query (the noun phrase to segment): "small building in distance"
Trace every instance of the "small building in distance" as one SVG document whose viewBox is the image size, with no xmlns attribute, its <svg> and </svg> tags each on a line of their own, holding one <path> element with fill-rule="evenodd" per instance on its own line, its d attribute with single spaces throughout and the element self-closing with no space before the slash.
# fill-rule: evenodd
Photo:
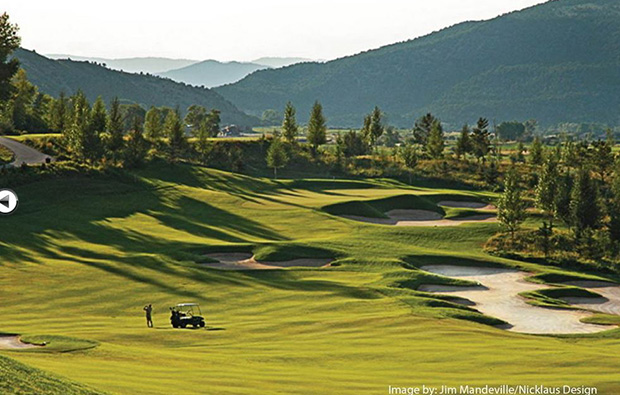
<svg viewBox="0 0 620 395">
<path fill-rule="evenodd" d="M 238 125 L 229 125 L 225 126 L 220 130 L 219 137 L 241 137 L 242 135 L 243 130 L 242 128 L 237 126 Z"/>
</svg>

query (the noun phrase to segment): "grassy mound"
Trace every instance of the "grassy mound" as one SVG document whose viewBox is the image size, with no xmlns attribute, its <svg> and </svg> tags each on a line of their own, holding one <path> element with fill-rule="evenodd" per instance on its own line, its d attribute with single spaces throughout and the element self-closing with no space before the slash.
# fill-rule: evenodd
<svg viewBox="0 0 620 395">
<path fill-rule="evenodd" d="M 103 394 L 90 389 L 84 386 L 28 366 L 6 357 L 0 355 L 0 393 L 5 394 L 42 394 L 90 395 Z"/>
</svg>

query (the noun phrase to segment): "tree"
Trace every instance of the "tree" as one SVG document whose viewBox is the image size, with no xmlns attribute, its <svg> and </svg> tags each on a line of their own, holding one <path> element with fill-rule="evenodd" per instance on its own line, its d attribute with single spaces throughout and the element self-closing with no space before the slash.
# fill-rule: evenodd
<svg viewBox="0 0 620 395">
<path fill-rule="evenodd" d="M 346 157 L 350 157 L 362 155 L 366 154 L 368 151 L 368 146 L 366 142 L 360 133 L 351 130 L 348 132 L 343 134 L 339 134 L 336 140 L 337 146 L 340 152 Z"/>
<path fill-rule="evenodd" d="M 490 135 L 488 129 L 489 124 L 487 119 L 483 118 L 479 118 L 476 125 L 473 129 L 471 137 L 472 152 L 476 157 L 479 161 L 487 155 L 490 149 L 491 144 L 490 139 Z"/>
<path fill-rule="evenodd" d="M 162 113 L 161 110 L 153 106 L 151 106 L 145 116 L 144 130 L 144 134 L 147 139 L 153 141 L 157 141 L 162 137 L 163 131 Z"/>
<path fill-rule="evenodd" d="M 496 130 L 498 135 L 502 140 L 507 141 L 522 140 L 525 133 L 526 128 L 524 124 L 515 120 L 510 122 L 503 122 L 498 125 Z"/>
<path fill-rule="evenodd" d="M 220 114 L 218 110 L 211 110 L 204 118 L 197 129 L 193 129 L 192 133 L 196 139 L 196 143 L 195 147 L 197 152 L 200 154 L 202 163 L 206 163 L 208 153 L 209 153 L 212 147 L 208 139 L 211 137 L 215 137 L 219 131 Z"/>
<path fill-rule="evenodd" d="M 570 171 L 566 170 L 558 179 L 557 184 L 557 190 L 554 205 L 556 218 L 562 221 L 570 227 L 572 223 L 571 209 L 570 207 L 573 184 L 573 179 Z"/>
<path fill-rule="evenodd" d="M 289 160 L 289 158 L 283 143 L 279 138 L 275 138 L 272 142 L 267 152 L 266 160 L 268 167 L 273 168 L 274 172 L 274 179 L 277 179 L 277 170 L 286 166 Z"/>
<path fill-rule="evenodd" d="M 221 120 L 220 115 L 220 111 L 216 109 L 212 109 L 207 115 L 204 121 L 205 125 L 204 126 L 206 129 L 209 137 L 215 137 L 219 134 L 220 130 L 220 124 Z"/>
<path fill-rule="evenodd" d="M 384 132 L 385 128 L 383 124 L 383 114 L 379 108 L 379 107 L 375 106 L 375 107 L 369 116 L 370 120 L 369 129 L 368 131 L 369 143 L 372 146 L 376 145 L 378 140 Z"/>
<path fill-rule="evenodd" d="M 33 84 L 28 81 L 26 73 L 24 69 L 19 69 L 13 78 L 12 81 L 13 94 L 11 99 L 12 117 L 12 121 L 15 128 L 19 130 L 27 130 L 31 129 L 32 106 L 36 95 L 38 94 L 37 89 Z"/>
<path fill-rule="evenodd" d="M 536 136 L 533 141 L 530 150 L 530 162 L 535 165 L 539 165 L 542 164 L 543 160 L 543 147 L 541 139 L 537 136 Z"/>
<path fill-rule="evenodd" d="M 164 133 L 168 140 L 168 150 L 169 158 L 173 161 L 178 159 L 185 148 L 187 143 L 178 107 L 176 110 L 169 113 L 166 118 L 164 125 Z"/>
<path fill-rule="evenodd" d="M 296 120 L 296 109 L 289 100 L 285 107 L 284 114 L 284 118 L 282 126 L 282 132 L 284 139 L 290 143 L 295 143 L 298 132 L 298 126 Z"/>
<path fill-rule="evenodd" d="M 414 145 L 410 144 L 406 144 L 400 152 L 400 156 L 405 166 L 408 170 L 409 184 L 413 183 L 412 182 L 412 173 L 418 163 L 418 154 Z"/>
<path fill-rule="evenodd" d="M 191 105 L 188 109 L 184 120 L 186 125 L 189 127 L 191 132 L 197 131 L 201 126 L 207 116 L 207 111 L 205 107 L 198 105 Z"/>
<path fill-rule="evenodd" d="M 324 118 L 322 107 L 320 103 L 316 101 L 313 106 L 308 124 L 307 140 L 311 146 L 313 154 L 316 154 L 319 145 L 326 143 L 326 129 L 327 131 L 325 116 Z"/>
<path fill-rule="evenodd" d="M 421 117 L 416 120 L 413 129 L 413 137 L 415 142 L 426 148 L 427 140 L 430 134 L 433 124 L 439 120 L 430 113 L 427 113 Z"/>
<path fill-rule="evenodd" d="M 609 224 L 609 234 L 611 239 L 616 242 L 620 242 L 620 158 L 618 158 L 615 165 L 615 169 L 612 182 L 611 189 L 611 200 L 609 206 L 610 221 Z"/>
<path fill-rule="evenodd" d="M 520 227 L 520 224 L 526 219 L 526 204 L 522 197 L 522 193 L 519 184 L 518 174 L 513 166 L 507 173 L 504 183 L 504 190 L 498 201 L 497 207 L 498 209 L 498 221 L 510 232 L 513 242 L 516 230 Z"/>
<path fill-rule="evenodd" d="M 19 66 L 19 61 L 15 58 L 10 59 L 9 56 L 20 46 L 20 39 L 18 35 L 18 26 L 10 23 L 8 14 L 5 12 L 0 17 L 0 102 L 8 100 L 11 96 L 14 88 L 11 83 L 13 77 L 18 70 Z"/>
<path fill-rule="evenodd" d="M 457 158 L 466 157 L 466 155 L 472 151 L 470 133 L 469 125 L 465 124 L 461 130 L 461 132 L 456 142 L 455 151 Z"/>
<path fill-rule="evenodd" d="M 69 105 L 68 101 L 64 92 L 61 92 L 58 98 L 52 101 L 51 105 L 49 106 L 48 117 L 48 123 L 51 130 L 57 132 L 63 132 L 70 122 L 69 117 Z"/>
<path fill-rule="evenodd" d="M 542 167 L 536 188 L 536 206 L 546 214 L 550 222 L 549 224 L 552 230 L 553 224 L 553 219 L 556 215 L 556 208 L 558 189 L 558 181 L 559 177 L 558 166 L 556 159 L 553 155 L 548 155 Z"/>
<path fill-rule="evenodd" d="M 86 150 L 85 143 L 88 139 L 86 136 L 88 132 L 88 128 L 90 109 L 88 102 L 82 91 L 78 91 L 71 99 L 73 106 L 71 125 L 63 131 L 63 137 L 70 151 L 79 159 L 86 159 L 85 150 Z"/>
<path fill-rule="evenodd" d="M 89 128 L 94 132 L 98 134 L 106 131 L 107 123 L 107 112 L 106 107 L 100 95 L 94 103 L 92 107 L 89 122 Z"/>
<path fill-rule="evenodd" d="M 124 166 L 129 168 L 138 167 L 144 162 L 148 151 L 148 143 L 143 136 L 140 118 L 136 117 L 133 122 L 133 126 L 128 134 L 127 142 L 123 151 Z"/>
<path fill-rule="evenodd" d="M 430 133 L 427 140 L 426 150 L 430 157 L 434 159 L 439 159 L 443 156 L 443 152 L 445 147 L 443 132 L 440 122 L 437 121 L 432 125 Z"/>
<path fill-rule="evenodd" d="M 122 147 L 124 142 L 123 137 L 123 122 L 120 110 L 120 101 L 116 96 L 111 102 L 107 122 L 107 130 L 106 149 L 113 155 L 111 156 L 117 158 L 117 153 Z M 132 130 L 136 129 L 135 124 Z M 134 123 L 138 118 L 134 118 Z"/>
<path fill-rule="evenodd" d="M 614 155 L 612 151 L 613 145 L 614 144 L 613 139 L 609 139 L 605 140 L 600 140 L 593 143 L 593 152 L 590 158 L 591 163 L 592 163 L 599 175 L 602 182 L 605 183 L 608 174 L 612 168 L 614 164 Z"/>
<path fill-rule="evenodd" d="M 588 230 L 594 230 L 600 226 L 601 212 L 598 189 L 591 177 L 590 171 L 586 168 L 582 166 L 577 173 L 572 191 L 570 204 L 572 220 L 577 238 L 580 238 L 584 231 Z"/>
</svg>

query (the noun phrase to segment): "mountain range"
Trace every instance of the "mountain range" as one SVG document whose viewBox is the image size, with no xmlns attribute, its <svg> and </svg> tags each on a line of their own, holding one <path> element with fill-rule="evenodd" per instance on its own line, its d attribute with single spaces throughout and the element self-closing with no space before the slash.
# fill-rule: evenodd
<svg viewBox="0 0 620 395">
<path fill-rule="evenodd" d="M 135 74 L 110 69 L 96 63 L 86 61 L 66 60 L 53 60 L 24 49 L 18 49 L 14 55 L 18 59 L 25 70 L 30 81 L 39 87 L 41 91 L 56 97 L 62 92 L 70 95 L 81 89 L 92 103 L 100 95 L 107 103 L 117 96 L 122 102 L 137 103 L 147 109 L 151 106 L 179 106 L 180 110 L 185 111 L 191 104 L 198 104 L 210 109 L 214 108 L 220 110 L 223 124 L 236 124 L 242 126 L 251 126 L 260 124 L 260 120 L 244 113 L 231 103 L 212 90 L 205 88 L 194 87 L 186 84 L 147 74 Z"/>
<path fill-rule="evenodd" d="M 278 68 L 302 62 L 310 61 L 310 59 L 290 57 L 263 57 L 250 62 L 222 62 L 210 59 L 202 61 L 189 59 L 177 59 L 158 57 L 141 57 L 112 59 L 99 57 L 90 57 L 62 54 L 50 54 L 45 57 L 57 60 L 66 60 L 83 61 L 99 63 L 110 69 L 132 73 L 145 73 L 162 76 L 178 82 L 182 82 L 197 86 L 213 87 L 236 82 L 255 71 L 268 68 Z"/>
<path fill-rule="evenodd" d="M 457 126 L 483 116 L 495 121 L 536 119 L 542 125 L 564 122 L 603 122 L 620 125 L 620 2 L 616 0 L 556 0 L 484 21 L 462 23 L 422 37 L 324 63 L 302 63 L 282 68 L 257 71 L 238 82 L 219 87 L 214 90 L 248 113 L 257 115 L 268 109 L 281 110 L 289 99 L 297 107 L 300 121 L 306 121 L 314 100 L 322 101 L 330 126 L 360 126 L 364 115 L 378 104 L 393 125 L 408 127 L 423 113 L 432 112 L 451 125 Z"/>
</svg>

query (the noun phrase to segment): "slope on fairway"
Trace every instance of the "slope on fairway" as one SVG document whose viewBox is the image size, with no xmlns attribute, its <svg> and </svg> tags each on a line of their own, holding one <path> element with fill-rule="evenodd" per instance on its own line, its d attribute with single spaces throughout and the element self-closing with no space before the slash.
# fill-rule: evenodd
<svg viewBox="0 0 620 395">
<path fill-rule="evenodd" d="M 543 337 L 507 332 L 484 324 L 498 321 L 435 295 L 415 291 L 432 277 L 438 285 L 460 283 L 417 270 L 425 264 L 449 263 L 520 266 L 523 270 L 594 279 L 602 278 L 491 257 L 483 254 L 480 245 L 498 229 L 497 224 L 473 224 L 443 228 L 381 227 L 350 221 L 325 212 L 322 207 L 354 200 L 382 199 L 409 193 L 425 196 L 441 194 L 471 198 L 473 193 L 410 187 L 380 180 L 358 181 L 319 180 L 275 181 L 186 166 L 152 165 L 126 178 L 63 178 L 14 187 L 20 198 L 20 209 L 1 221 L 8 230 L 0 242 L 0 300 L 1 331 L 29 336 L 62 336 L 97 341 L 98 347 L 70 352 L 1 351 L 12 359 L 109 393 L 177 393 L 180 383 L 201 393 L 240 394 L 385 392 L 387 385 L 496 384 L 598 385 L 601 394 L 620 391 L 618 330 L 578 338 Z M 278 261 L 315 256 L 336 258 L 331 267 L 252 271 L 219 271 L 203 267 L 204 254 L 223 251 L 253 253 L 259 261 Z M 200 302 L 208 326 L 203 330 L 173 330 L 168 323 L 168 307 L 180 302 Z M 142 306 L 153 303 L 155 329 L 146 328 Z M 474 197 L 487 199 L 490 194 L 480 193 Z"/>
</svg>

